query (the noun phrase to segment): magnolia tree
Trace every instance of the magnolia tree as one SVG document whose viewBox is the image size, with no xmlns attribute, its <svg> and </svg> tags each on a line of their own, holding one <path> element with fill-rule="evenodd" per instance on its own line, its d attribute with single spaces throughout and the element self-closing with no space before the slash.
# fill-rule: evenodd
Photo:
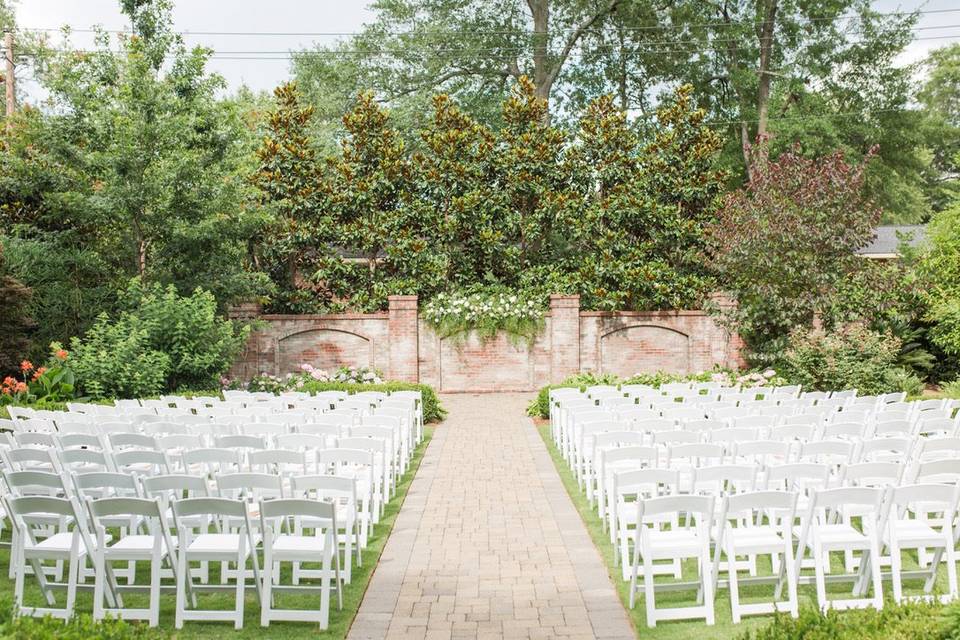
<svg viewBox="0 0 960 640">
<path fill-rule="evenodd" d="M 278 88 L 276 108 L 258 156 L 261 164 L 253 179 L 276 219 L 258 250 L 280 292 L 270 306 L 283 311 L 372 310 L 384 308 L 389 294 L 417 294 L 426 299 L 445 291 L 485 288 L 491 300 L 506 288 L 546 299 L 548 293 L 579 293 L 585 309 L 659 309 L 697 306 L 714 285 L 702 259 L 706 226 L 715 215 L 725 175 L 714 167 L 723 140 L 704 124 L 705 113 L 693 104 L 691 87 L 681 87 L 658 114 L 658 125 L 649 136 L 639 136 L 624 112 L 607 96 L 588 106 L 576 129 L 570 132 L 549 123 L 547 104 L 529 80 L 520 77 L 503 106 L 503 125 L 498 131 L 478 123 L 444 94 L 433 98 L 433 112 L 416 148 L 406 145 L 386 112 L 369 93 L 361 94 L 343 120 L 344 134 L 336 154 L 317 159 L 308 133 L 311 114 L 293 87 Z"/>
<path fill-rule="evenodd" d="M 881 211 L 863 194 L 866 163 L 851 166 L 840 153 L 820 158 L 804 157 L 798 145 L 775 160 L 767 160 L 759 145 L 755 150 L 750 182 L 743 188 L 728 195 L 711 230 L 710 264 L 722 277 L 722 283 L 738 302 L 736 309 L 724 309 L 725 319 L 744 339 L 759 362 L 781 350 L 792 327 L 809 326 L 827 318 L 846 281 L 862 271 L 865 262 L 854 253 L 871 240 Z"/>
</svg>

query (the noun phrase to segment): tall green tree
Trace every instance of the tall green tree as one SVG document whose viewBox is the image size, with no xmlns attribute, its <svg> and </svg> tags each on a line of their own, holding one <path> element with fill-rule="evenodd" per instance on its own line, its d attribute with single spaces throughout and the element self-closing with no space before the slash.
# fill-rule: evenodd
<svg viewBox="0 0 960 640">
<path fill-rule="evenodd" d="M 112 49 L 109 35 L 100 33 L 92 53 L 57 52 L 51 56 L 41 80 L 50 92 L 50 124 L 61 133 L 61 148 L 52 150 L 85 176 L 88 188 L 71 194 L 86 211 L 83 215 L 98 228 L 97 249 L 126 274 L 173 283 L 186 291 L 200 285 L 212 287 L 220 300 L 251 293 L 253 284 L 244 268 L 245 240 L 255 232 L 259 219 L 245 205 L 245 184 L 240 173 L 243 130 L 242 114 L 228 102 L 218 101 L 216 94 L 224 85 L 222 78 L 205 70 L 209 50 L 198 47 L 188 50 L 172 27 L 168 0 L 124 1 L 121 6 L 131 22 L 133 34 L 119 38 L 119 52 Z"/>
<path fill-rule="evenodd" d="M 932 207 L 936 212 L 950 207 L 955 202 L 960 201 L 960 44 L 953 44 L 933 51 L 925 62 L 927 76 L 917 97 L 925 110 L 928 147 L 932 153 L 932 170 L 929 175 L 928 192 Z"/>
</svg>

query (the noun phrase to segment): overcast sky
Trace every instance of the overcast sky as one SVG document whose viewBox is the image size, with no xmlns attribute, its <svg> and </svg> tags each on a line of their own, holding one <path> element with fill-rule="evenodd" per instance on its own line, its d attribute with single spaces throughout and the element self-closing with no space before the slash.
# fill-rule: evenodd
<svg viewBox="0 0 960 640">
<path fill-rule="evenodd" d="M 174 19 L 176 29 L 184 34 L 188 44 L 203 44 L 217 51 L 285 51 L 301 49 L 317 41 L 330 42 L 336 38 L 288 35 L 258 36 L 248 32 L 355 32 L 372 16 L 364 0 L 175 0 Z M 17 7 L 17 24 L 23 28 L 58 28 L 66 24 L 82 29 L 98 25 L 110 30 L 127 28 L 116 0 L 19 0 Z M 224 76 L 232 89 L 244 84 L 256 90 L 269 90 L 289 77 L 289 60 L 236 60 L 219 58 L 210 61 L 210 67 Z M 917 34 L 922 40 L 915 41 L 904 55 L 905 62 L 922 58 L 930 49 L 960 40 L 960 12 L 922 15 Z M 959 8 L 956 0 L 874 0 L 874 7 L 883 12 L 920 9 L 931 11 Z M 89 47 L 93 41 L 91 34 L 75 33 L 72 40 L 77 47 Z M 190 35 L 190 32 L 247 32 L 242 35 Z"/>
</svg>

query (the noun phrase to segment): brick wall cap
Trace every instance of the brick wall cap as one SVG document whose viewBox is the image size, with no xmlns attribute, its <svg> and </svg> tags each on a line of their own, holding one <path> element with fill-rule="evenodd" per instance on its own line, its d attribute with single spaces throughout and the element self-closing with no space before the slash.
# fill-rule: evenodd
<svg viewBox="0 0 960 640">
<path fill-rule="evenodd" d="M 267 321 L 324 321 L 329 320 L 333 321 L 344 320 L 381 320 L 389 318 L 389 314 L 385 312 L 379 312 L 377 313 L 366 313 L 320 314 L 272 314 L 261 316 L 260 319 Z"/>
<path fill-rule="evenodd" d="M 649 311 L 580 311 L 580 317 L 594 317 L 613 318 L 617 317 L 630 318 L 656 318 L 686 316 L 710 316 L 705 310 L 653 310 Z"/>
<path fill-rule="evenodd" d="M 398 301 L 414 301 L 418 300 L 418 295 L 391 295 L 387 297 L 389 302 Z"/>
</svg>

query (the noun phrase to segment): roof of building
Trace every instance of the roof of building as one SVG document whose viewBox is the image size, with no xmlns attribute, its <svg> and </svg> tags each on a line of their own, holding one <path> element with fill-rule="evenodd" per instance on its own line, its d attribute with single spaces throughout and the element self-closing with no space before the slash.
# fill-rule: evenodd
<svg viewBox="0 0 960 640">
<path fill-rule="evenodd" d="M 901 242 L 906 241 L 910 247 L 917 247 L 927 241 L 926 225 L 884 225 L 876 227 L 875 236 L 872 242 L 858 250 L 857 254 L 866 256 L 879 257 L 897 257 Z"/>
</svg>

